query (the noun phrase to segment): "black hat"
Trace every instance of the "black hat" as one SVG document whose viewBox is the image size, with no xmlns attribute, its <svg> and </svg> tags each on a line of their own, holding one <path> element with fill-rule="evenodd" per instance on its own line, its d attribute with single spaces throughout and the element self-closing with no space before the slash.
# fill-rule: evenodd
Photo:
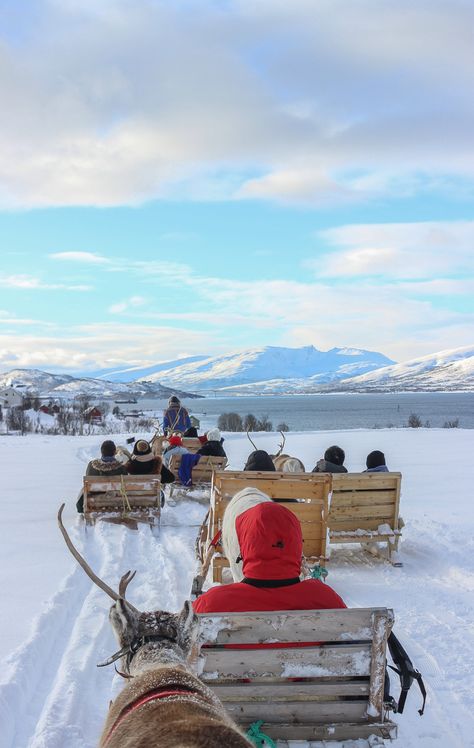
<svg viewBox="0 0 474 748">
<path fill-rule="evenodd" d="M 366 459 L 366 465 L 367 469 L 372 469 L 381 466 L 386 465 L 384 453 L 380 451 L 377 450 L 370 452 Z"/>
<path fill-rule="evenodd" d="M 249 455 L 243 471 L 276 471 L 275 466 L 269 454 L 263 450 L 256 450 Z"/>
<path fill-rule="evenodd" d="M 334 445 L 326 450 L 324 454 L 324 459 L 329 462 L 342 467 L 345 459 L 345 453 L 343 449 L 338 446 Z"/>
</svg>

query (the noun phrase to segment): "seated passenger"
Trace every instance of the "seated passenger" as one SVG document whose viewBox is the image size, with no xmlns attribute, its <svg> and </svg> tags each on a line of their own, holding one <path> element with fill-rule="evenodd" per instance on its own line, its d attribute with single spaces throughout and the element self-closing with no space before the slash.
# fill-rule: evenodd
<svg viewBox="0 0 474 748">
<path fill-rule="evenodd" d="M 244 576 L 242 569 L 242 561 L 239 542 L 236 532 L 236 519 L 247 510 L 263 502 L 273 501 L 269 496 L 258 489 L 254 487 L 247 487 L 237 492 L 229 502 L 225 510 L 222 522 L 222 532 L 221 541 L 224 554 L 229 561 L 233 582 L 241 582 Z"/>
<path fill-rule="evenodd" d="M 114 442 L 110 440 L 105 440 L 101 446 L 101 457 L 90 461 L 87 466 L 86 471 L 86 476 L 108 476 L 126 474 L 128 473 L 123 463 L 116 459 L 116 446 Z"/>
<path fill-rule="evenodd" d="M 164 465 L 161 457 L 153 455 L 149 442 L 142 439 L 136 442 L 134 446 L 131 458 L 125 466 L 128 473 L 133 475 L 154 474 L 160 474 L 162 484 L 174 482 L 175 478 L 174 474 Z"/>
<path fill-rule="evenodd" d="M 377 450 L 370 452 L 366 459 L 366 467 L 367 469 L 363 472 L 389 472 L 385 460 L 385 456 L 383 452 Z"/>
<path fill-rule="evenodd" d="M 173 433 L 176 431 L 183 433 L 192 426 L 190 417 L 187 409 L 182 406 L 178 397 L 172 396 L 169 400 L 168 408 L 164 411 L 163 420 L 163 429 L 165 433 Z"/>
<path fill-rule="evenodd" d="M 211 456 L 225 457 L 227 456 L 222 444 L 223 440 L 219 429 L 215 428 L 208 431 L 206 435 L 208 440 L 197 450 L 197 454 Z"/>
<path fill-rule="evenodd" d="M 244 471 L 275 471 L 275 466 L 269 454 L 263 450 L 256 450 L 248 456 L 247 461 L 244 467 Z"/>
<path fill-rule="evenodd" d="M 301 526 L 296 516 L 284 506 L 270 501 L 263 501 L 239 515 L 236 520 L 235 527 L 239 543 L 244 576 L 242 581 L 213 587 L 193 602 L 195 613 L 278 610 L 303 610 L 345 608 L 344 602 L 336 592 L 326 584 L 316 579 L 300 580 L 303 545 Z"/>
<path fill-rule="evenodd" d="M 181 436 L 177 435 L 174 435 L 169 438 L 169 445 L 163 453 L 163 461 L 167 468 L 169 466 L 171 458 L 174 454 L 187 454 L 188 450 L 184 447 Z"/>
<path fill-rule="evenodd" d="M 324 454 L 324 458 L 319 460 L 311 472 L 343 473 L 348 473 L 347 469 L 343 465 L 345 458 L 344 450 L 338 446 L 334 445 L 327 449 Z"/>
<path fill-rule="evenodd" d="M 101 457 L 91 460 L 88 464 L 86 470 L 86 476 L 106 476 L 127 475 L 127 470 L 124 464 L 116 459 L 116 446 L 114 442 L 110 440 L 105 440 L 101 446 Z M 83 491 L 81 491 L 76 503 L 76 508 L 79 513 L 83 513 Z"/>
</svg>

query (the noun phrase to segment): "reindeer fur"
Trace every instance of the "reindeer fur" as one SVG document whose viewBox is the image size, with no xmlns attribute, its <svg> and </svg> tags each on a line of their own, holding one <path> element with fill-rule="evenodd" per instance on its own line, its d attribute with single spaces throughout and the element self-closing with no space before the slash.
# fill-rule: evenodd
<svg viewBox="0 0 474 748">
<path fill-rule="evenodd" d="M 227 506 L 223 517 L 222 534 L 222 543 L 225 556 L 229 560 L 232 577 L 235 582 L 240 582 L 244 577 L 242 569 L 242 561 L 236 562 L 240 555 L 240 547 L 235 528 L 235 523 L 238 516 L 249 509 L 263 502 L 273 500 L 256 488 L 248 487 L 236 493 Z"/>
<path fill-rule="evenodd" d="M 301 460 L 286 454 L 280 454 L 280 455 L 272 457 L 276 472 L 305 473 L 305 467 Z"/>
<path fill-rule="evenodd" d="M 110 619 L 120 646 L 129 646 L 134 640 L 157 635 L 157 640 L 143 644 L 132 658 L 123 658 L 122 667 L 133 677 L 111 705 L 98 748 L 179 748 L 248 748 L 252 745 L 234 724 L 213 692 L 194 675 L 186 664 L 186 658 L 197 630 L 195 614 L 187 601 L 180 615 L 159 611 L 142 614 L 132 610 L 122 597 L 111 608 Z M 142 696 L 156 689 L 178 690 L 186 692 L 144 704 L 131 712 L 109 733 L 124 710 Z"/>
</svg>

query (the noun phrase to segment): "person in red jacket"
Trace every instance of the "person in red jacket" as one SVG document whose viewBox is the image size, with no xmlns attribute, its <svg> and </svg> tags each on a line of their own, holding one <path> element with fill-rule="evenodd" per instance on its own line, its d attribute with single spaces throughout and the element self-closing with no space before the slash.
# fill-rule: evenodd
<svg viewBox="0 0 474 748">
<path fill-rule="evenodd" d="M 303 543 L 300 522 L 292 512 L 282 505 L 274 502 L 263 502 L 249 509 L 237 517 L 235 525 L 241 551 L 244 581 L 212 587 L 193 602 L 195 613 L 214 613 L 246 611 L 335 609 L 347 607 L 342 599 L 330 586 L 316 579 L 300 580 Z"/>
</svg>

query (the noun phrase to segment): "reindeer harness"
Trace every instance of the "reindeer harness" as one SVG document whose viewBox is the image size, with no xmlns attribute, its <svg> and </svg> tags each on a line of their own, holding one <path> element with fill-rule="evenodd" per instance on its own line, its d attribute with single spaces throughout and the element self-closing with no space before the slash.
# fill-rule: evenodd
<svg viewBox="0 0 474 748">
<path fill-rule="evenodd" d="M 165 685 L 165 687 L 153 689 L 147 693 L 143 694 L 134 701 L 127 705 L 118 716 L 109 731 L 104 742 L 104 746 L 108 743 L 115 731 L 124 720 L 132 713 L 142 706 L 148 703 L 173 697 L 187 695 L 202 701 L 206 701 L 204 695 L 200 694 L 193 690 L 185 686 L 181 686 L 177 688 L 171 689 Z"/>
</svg>

